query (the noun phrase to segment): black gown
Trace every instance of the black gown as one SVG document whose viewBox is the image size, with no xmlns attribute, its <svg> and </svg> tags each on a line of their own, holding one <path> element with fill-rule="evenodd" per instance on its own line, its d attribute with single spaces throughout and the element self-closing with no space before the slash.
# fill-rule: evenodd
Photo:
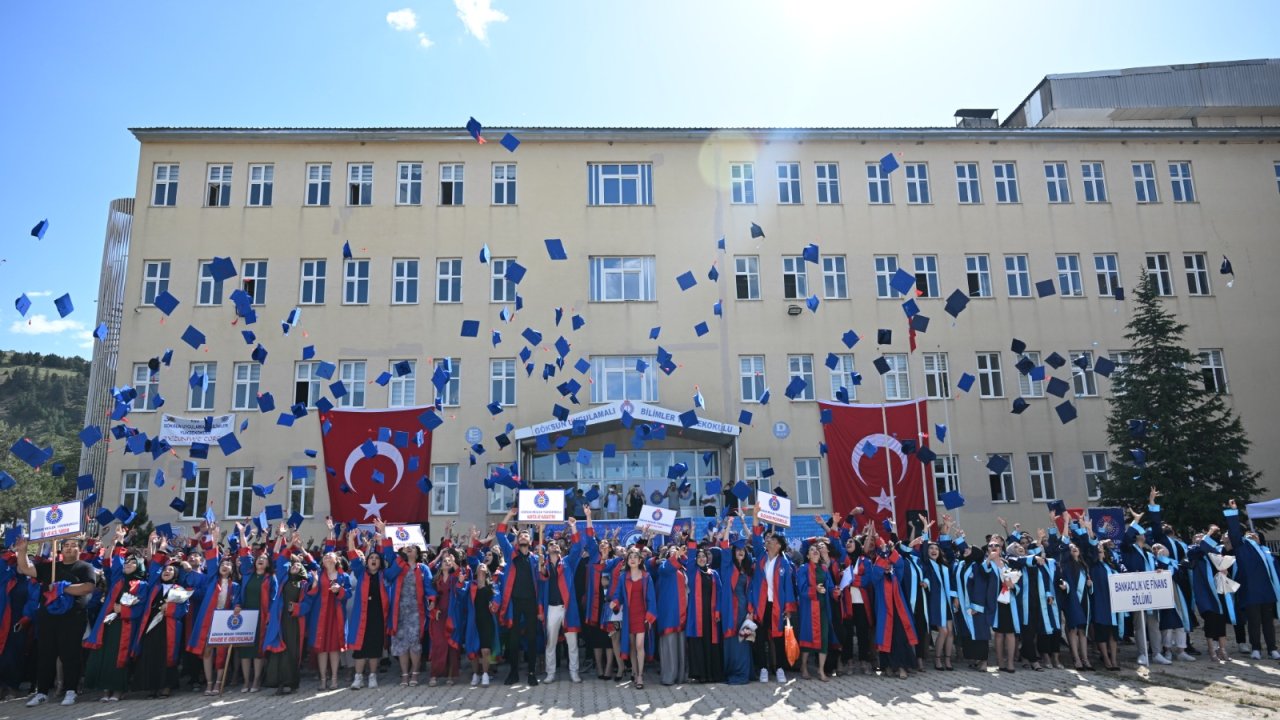
<svg viewBox="0 0 1280 720">
<path fill-rule="evenodd" d="M 701 611 L 701 625 L 704 630 L 702 637 L 687 637 L 687 656 L 688 674 L 690 679 L 702 682 L 724 682 L 724 671 L 723 648 L 722 643 L 712 641 L 721 630 L 713 621 L 713 605 L 711 601 L 715 579 L 709 572 L 698 572 L 695 579 L 701 586 L 703 601 Z M 695 592 L 691 587 L 690 594 Z"/>
</svg>

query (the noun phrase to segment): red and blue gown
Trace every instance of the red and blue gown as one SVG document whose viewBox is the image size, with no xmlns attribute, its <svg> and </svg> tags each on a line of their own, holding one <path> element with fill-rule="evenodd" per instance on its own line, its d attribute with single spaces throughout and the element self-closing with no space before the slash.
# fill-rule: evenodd
<svg viewBox="0 0 1280 720">
<path fill-rule="evenodd" d="M 466 629 L 457 626 L 459 617 L 457 604 L 464 602 L 461 591 L 462 573 L 460 569 L 450 574 L 438 569 L 433 578 L 434 605 L 429 611 L 428 625 L 430 636 L 430 670 L 432 678 L 451 679 L 458 677 L 461 646 L 458 634 Z"/>
<path fill-rule="evenodd" d="M 733 686 L 750 683 L 752 670 L 752 650 L 750 644 L 740 639 L 739 632 L 750 612 L 749 588 L 751 581 L 734 563 L 734 550 L 728 541 L 721 541 L 718 556 L 718 580 L 720 584 L 718 595 L 720 610 L 720 629 L 722 636 L 725 681 Z"/>
<path fill-rule="evenodd" d="M 239 583 L 219 577 L 220 557 L 216 547 L 206 543 L 204 572 L 189 572 L 185 578 L 186 584 L 198 593 L 191 598 L 193 615 L 189 617 L 188 637 L 186 646 L 187 652 L 201 657 L 205 652 L 215 610 L 230 610 L 239 592 Z M 226 658 L 226 647 L 216 647 L 215 652 L 215 668 L 223 666 Z"/>
<path fill-rule="evenodd" d="M 314 583 L 316 566 L 308 557 L 308 572 L 302 576 L 290 574 L 292 549 L 288 549 L 275 560 L 275 593 L 271 600 L 263 645 L 268 654 L 264 683 L 268 687 L 284 687 L 296 690 L 300 685 L 301 660 L 306 643 L 306 616 L 303 610 L 305 595 Z"/>
<path fill-rule="evenodd" d="M 875 643 L 880 655 L 881 669 L 910 669 L 916 666 L 915 646 L 917 642 L 912 614 L 908 609 L 900 578 L 904 562 L 896 549 L 890 549 L 888 556 L 876 552 L 873 560 L 864 558 L 865 570 L 859 578 L 858 582 L 873 589 L 875 600 Z"/>
<path fill-rule="evenodd" d="M 707 567 L 700 569 L 694 560 L 687 563 L 688 606 L 685 629 L 688 672 L 690 679 L 706 682 L 721 682 L 724 678 L 724 662 L 721 625 L 720 580 L 719 573 L 713 569 L 709 558 Z"/>
<path fill-rule="evenodd" d="M 655 646 L 654 633 L 647 632 L 647 626 L 655 623 L 657 618 L 653 611 L 657 606 L 657 596 L 651 575 L 646 570 L 640 579 L 633 581 L 629 568 L 624 568 L 620 581 L 616 585 L 612 600 L 617 604 L 621 627 L 620 638 L 620 657 L 625 660 L 632 656 L 632 642 L 636 634 L 645 633 L 646 646 L 642 651 L 645 657 L 652 657 Z"/>
<path fill-rule="evenodd" d="M 346 621 L 346 644 L 355 659 L 380 659 L 386 644 L 386 620 L 389 616 L 389 596 L 382 573 L 370 574 L 367 569 L 364 557 L 358 552 L 354 550 L 348 552 L 351 576 L 354 580 L 354 600 L 351 604 Z M 391 548 L 393 544 L 389 537 L 383 540 L 384 548 Z"/>
<path fill-rule="evenodd" d="M 114 551 L 107 579 L 108 584 L 102 607 L 82 645 L 90 651 L 84 680 L 87 688 L 121 693 L 127 690 L 131 662 L 134 657 L 148 609 L 145 599 L 149 592 L 149 582 L 137 576 L 125 576 L 124 571 L 125 547 L 119 547 Z M 126 592 L 139 600 L 135 603 L 126 605 L 120 601 Z M 121 605 L 118 616 L 108 623 L 105 619 L 114 612 L 116 603 Z"/>
<path fill-rule="evenodd" d="M 16 556 L 9 551 L 0 562 L 0 619 L 0 685 L 15 691 L 24 681 L 34 681 L 35 659 L 35 631 L 33 623 L 39 606 L 40 594 L 39 586 L 35 579 L 20 575 L 16 570 Z"/>
<path fill-rule="evenodd" d="M 153 694 L 172 691 L 179 686 L 179 673 L 183 647 L 184 623 L 189 611 L 189 599 L 181 602 L 168 602 L 167 597 L 170 589 L 182 587 L 177 583 L 161 583 L 160 577 L 168 563 L 168 557 L 163 554 L 158 554 L 151 559 L 148 569 L 149 592 L 147 597 L 143 599 L 148 609 L 143 625 L 139 664 L 136 675 L 140 689 L 149 690 Z"/>
<path fill-rule="evenodd" d="M 311 650 L 318 653 L 342 652 L 346 650 L 345 636 L 346 610 L 347 600 L 351 593 L 351 584 L 349 575 L 338 570 L 332 576 L 325 570 L 321 568 L 316 582 L 309 588 L 304 600 L 304 611 L 307 615 L 307 636 L 311 638 Z M 331 588 L 335 583 L 338 587 L 336 594 Z"/>
<path fill-rule="evenodd" d="M 825 566 L 811 563 L 804 563 L 795 571 L 797 594 L 797 616 L 798 622 L 795 631 L 798 645 L 802 649 L 826 654 L 831 630 L 831 616 L 829 600 L 835 586 Z M 817 592 L 820 585 L 825 589 L 824 593 Z"/>
<path fill-rule="evenodd" d="M 242 610 L 258 611 L 258 621 L 253 644 L 237 647 L 234 653 L 235 660 L 265 658 L 265 645 L 264 640 L 270 613 L 271 598 L 276 594 L 276 576 L 270 567 L 261 575 L 256 574 L 254 565 L 256 558 L 250 553 L 248 548 L 240 548 L 239 555 L 241 578 L 239 592 L 234 604 L 240 606 Z"/>
<path fill-rule="evenodd" d="M 764 529 L 763 524 L 757 523 L 753 529 L 752 544 L 755 565 L 751 581 L 751 592 L 753 617 L 758 627 L 754 650 L 755 663 L 762 669 L 771 670 L 780 669 L 788 665 L 784 646 L 785 616 L 796 611 L 794 568 L 786 553 L 780 553 L 775 560 L 772 576 L 774 591 L 774 602 L 768 600 L 769 585 L 766 578 L 769 558 L 765 549 L 763 537 Z"/>
</svg>

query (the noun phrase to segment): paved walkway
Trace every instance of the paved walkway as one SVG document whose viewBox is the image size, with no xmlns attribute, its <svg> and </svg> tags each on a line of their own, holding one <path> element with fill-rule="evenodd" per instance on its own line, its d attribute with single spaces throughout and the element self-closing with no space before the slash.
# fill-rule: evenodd
<svg viewBox="0 0 1280 720">
<path fill-rule="evenodd" d="M 70 708 L 51 703 L 29 710 L 20 699 L 0 703 L 0 718 L 33 718 L 115 720 L 227 720 L 231 718 L 269 718 L 273 720 L 372 720 L 384 718 L 590 718 L 598 720 L 755 717 L 767 720 L 821 714 L 835 718 L 890 718 L 918 720 L 1041 718 L 1080 719 L 1088 714 L 1101 713 L 1109 720 L 1242 718 L 1280 718 L 1280 664 L 1274 661 L 1217 663 L 1202 661 L 1108 674 L 1020 670 L 1013 675 L 959 670 L 948 673 L 928 671 L 905 680 L 858 675 L 836 678 L 827 683 L 792 679 L 784 685 L 755 683 L 745 686 L 711 685 L 660 686 L 655 673 L 643 689 L 589 678 L 579 685 L 561 681 L 536 687 L 494 685 L 475 689 L 466 686 L 399 688 L 395 676 L 383 676 L 391 683 L 374 690 L 314 692 L 315 679 L 307 679 L 299 695 L 279 697 L 268 694 L 244 695 L 235 690 L 213 701 L 197 693 L 183 693 L 166 700 L 129 699 L 111 704 L 96 703 L 96 692 Z M 1131 669 L 1134 657 L 1121 651 Z"/>
</svg>

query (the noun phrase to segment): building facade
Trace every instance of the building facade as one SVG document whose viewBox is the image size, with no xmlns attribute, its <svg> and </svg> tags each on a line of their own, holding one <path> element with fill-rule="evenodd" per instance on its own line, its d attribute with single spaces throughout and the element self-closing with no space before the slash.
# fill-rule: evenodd
<svg viewBox="0 0 1280 720">
<path fill-rule="evenodd" d="M 712 478 L 785 488 L 800 515 L 834 510 L 817 400 L 832 400 L 843 385 L 855 404 L 927 398 L 929 421 L 950 428 L 931 470 L 936 489 L 964 494 L 963 523 L 975 532 L 998 515 L 1034 527 L 1052 498 L 1087 507 L 1109 462 L 1105 427 L 1109 381 L 1067 364 L 1078 419 L 1064 426 L 1053 411 L 1060 400 L 1019 370 L 1010 340 L 1017 337 L 1037 366 L 1055 352 L 1066 359 L 1108 357 L 1123 368 L 1130 303 L 1114 296 L 1147 269 L 1182 322 L 1208 385 L 1224 393 L 1255 442 L 1249 460 L 1270 488 L 1280 449 L 1270 417 L 1280 400 L 1271 372 L 1279 338 L 1280 287 L 1269 280 L 1280 265 L 1280 127 L 1041 127 L 902 129 L 788 129 L 512 128 L 521 143 L 515 152 L 457 129 L 135 129 L 141 145 L 136 198 L 123 290 L 114 384 L 140 390 L 128 422 L 155 437 L 165 413 L 190 419 L 235 414 L 243 449 L 224 458 L 215 446 L 193 479 L 182 478 L 185 446 L 159 458 L 111 451 L 99 482 L 104 504 L 146 505 L 154 522 L 197 519 L 211 505 L 220 518 L 242 518 L 262 508 L 250 486 L 279 482 L 271 501 L 303 514 L 317 537 L 329 506 L 323 453 L 317 412 L 280 427 L 275 415 L 295 402 L 367 409 L 441 404 L 431 455 L 431 519 L 485 526 L 505 512 L 510 492 L 483 486 L 492 464 L 514 464 L 536 486 L 664 484 L 668 466 L 683 460 L 693 483 L 690 514 Z M 565 450 L 590 450 L 589 463 L 561 463 L 535 436 L 556 426 L 556 404 L 592 420 Z M 889 283 L 900 267 L 916 278 L 915 302 L 933 322 L 909 351 L 902 297 Z M 667 437 L 634 450 L 620 411 L 639 407 L 667 425 Z M 247 329 L 229 297 L 237 287 L 248 293 L 260 322 Z M 572 344 L 563 367 L 544 380 L 559 335 Z M 213 258 L 231 257 L 240 274 L 225 283 L 214 278 Z M 957 288 L 971 300 L 955 320 L 942 307 Z M 707 424 L 685 431 L 675 416 L 695 407 Z M 208 337 L 198 351 L 178 340 L 189 324 Z M 993 477 L 985 465 L 989 454 L 1008 455 L 1009 471 Z M 182 303 L 168 318 L 154 304 L 165 290 Z M 147 362 L 169 349 L 173 360 L 153 378 Z M 452 375 L 438 395 L 431 374 L 446 361 Z M 572 378 L 580 384 L 576 406 L 556 388 Z M 549 259 L 547 238 L 561 239 L 568 259 Z M 808 383 L 794 400 L 782 391 L 796 375 Z M 278 411 L 261 413 L 255 398 L 272 392 Z M 1240 280 L 1217 273 L 1223 254 L 1230 257 Z M 517 286 L 506 277 L 511 262 L 528 270 Z M 662 372 L 658 345 L 671 353 L 674 372 Z M 301 315 L 286 336 L 279 325 L 296 307 Z M 332 379 L 316 377 L 319 360 L 336 365 Z M 476 338 L 459 335 L 466 320 L 480 321 Z M 893 342 L 877 347 L 878 328 L 893 329 Z M 963 372 L 977 378 L 968 393 L 956 388 Z M 863 339 L 849 349 L 841 337 L 852 328 Z M 677 278 L 690 270 L 698 283 L 685 291 Z M 544 335 L 534 346 L 520 336 L 527 327 Z M 1018 396 L 1031 404 L 1020 416 L 1009 411 Z M 187 501 L 181 516 L 167 506 L 175 495 Z M 1055 294 L 1039 298 L 1036 283 L 1048 280 Z M 250 357 L 258 342 L 270 353 L 263 363 Z M 348 393 L 337 399 L 328 386 L 338 379 Z M 509 447 L 493 443 L 511 425 Z M 885 155 L 901 166 L 886 173 Z"/>
</svg>

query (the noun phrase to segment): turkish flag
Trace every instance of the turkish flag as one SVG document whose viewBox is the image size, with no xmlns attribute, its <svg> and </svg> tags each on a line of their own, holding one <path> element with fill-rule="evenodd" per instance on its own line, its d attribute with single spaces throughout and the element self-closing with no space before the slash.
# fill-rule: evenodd
<svg viewBox="0 0 1280 720">
<path fill-rule="evenodd" d="M 927 406 L 924 399 L 884 405 L 849 405 L 820 401 L 820 410 L 831 410 L 832 421 L 824 426 L 833 508 L 838 516 L 857 506 L 864 507 L 865 517 L 877 523 L 877 531 L 883 530 L 880 522 L 894 516 L 901 537 L 907 537 L 909 517 L 921 512 L 933 517 L 936 491 L 933 486 L 931 463 L 922 463 L 915 455 L 904 452 L 903 441 L 912 440 L 919 447 L 927 444 Z"/>
<path fill-rule="evenodd" d="M 418 488 L 419 480 L 430 473 L 431 451 L 431 433 L 423 428 L 417 419 L 426 408 L 410 408 L 372 411 L 332 410 L 324 418 L 332 425 L 322 439 L 331 517 L 338 521 L 355 520 L 362 523 L 378 516 L 387 523 L 414 524 L 428 522 L 429 497 Z"/>
</svg>

